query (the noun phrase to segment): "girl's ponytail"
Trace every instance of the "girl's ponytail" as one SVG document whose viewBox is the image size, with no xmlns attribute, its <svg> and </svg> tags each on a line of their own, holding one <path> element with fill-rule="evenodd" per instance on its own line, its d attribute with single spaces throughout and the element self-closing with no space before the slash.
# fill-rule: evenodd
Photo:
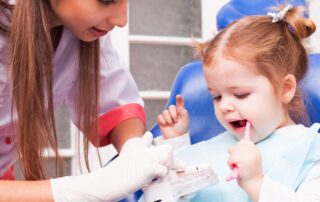
<svg viewBox="0 0 320 202">
<path fill-rule="evenodd" d="M 314 22 L 304 16 L 304 8 L 302 7 L 295 7 L 287 13 L 285 17 L 285 21 L 290 25 L 289 28 L 292 31 L 301 39 L 307 38 L 308 37 L 313 33 L 316 31 L 316 26 Z"/>
<path fill-rule="evenodd" d="M 312 35 L 316 31 L 316 27 L 315 23 L 311 20 L 305 17 L 305 8 L 300 6 L 301 7 L 294 7 L 286 14 L 284 19 L 285 23 L 284 34 L 286 36 L 287 40 L 288 47 L 291 47 L 290 54 L 292 56 L 290 59 L 292 65 L 286 65 L 291 66 L 289 72 L 295 75 L 298 84 L 305 75 L 308 70 L 308 58 L 306 50 L 301 42 L 304 39 Z M 291 117 L 295 122 L 300 123 L 307 125 L 310 123 L 309 118 L 305 110 L 305 104 L 303 92 L 298 88 L 294 97 L 288 105 L 288 109 Z"/>
</svg>

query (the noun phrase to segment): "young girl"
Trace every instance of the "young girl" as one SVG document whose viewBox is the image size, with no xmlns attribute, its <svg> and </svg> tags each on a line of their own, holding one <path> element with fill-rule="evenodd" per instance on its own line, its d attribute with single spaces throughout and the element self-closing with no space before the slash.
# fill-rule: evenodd
<svg viewBox="0 0 320 202">
<path fill-rule="evenodd" d="M 127 0 L 76 0 L 70 1 L 62 0 L 16 0 L 16 5 L 10 5 L 7 0 L 0 0 L 0 158 L 0 201 L 81 201 L 115 201 L 147 184 L 155 177 L 164 175 L 167 170 L 167 166 L 172 156 L 170 147 L 151 147 L 152 138 L 149 134 L 141 138 L 145 130 L 145 115 L 142 101 L 139 96 L 136 85 L 111 45 L 109 32 L 116 26 L 121 27 L 127 23 Z M 105 168 L 86 175 L 45 180 L 44 172 L 42 166 L 43 150 L 48 147 L 52 147 L 57 154 L 57 144 L 54 112 L 65 101 L 67 105 L 72 119 L 86 137 L 85 151 L 87 151 L 88 140 L 96 146 L 102 146 L 112 143 L 120 153 L 119 157 Z M 26 180 L 18 182 L 7 180 L 13 179 L 12 168 L 18 157 L 20 157 Z"/>
<path fill-rule="evenodd" d="M 179 153 L 177 157 L 185 161 L 189 164 L 209 163 L 220 178 L 220 184 L 212 186 L 199 192 L 192 201 L 258 201 L 262 202 L 319 201 L 320 195 L 320 146 L 319 124 L 315 124 L 310 128 L 303 125 L 306 119 L 302 97 L 298 85 L 299 81 L 303 78 L 308 68 L 308 56 L 300 40 L 311 35 L 316 30 L 313 22 L 304 18 L 299 8 L 293 8 L 289 5 L 280 12 L 264 16 L 251 16 L 237 20 L 215 36 L 211 41 L 197 46 L 203 57 L 203 69 L 208 89 L 214 98 L 215 115 L 227 131 L 211 139 L 191 146 Z M 182 98 L 177 96 L 177 106 L 171 106 L 157 117 L 164 139 L 175 137 L 178 142 L 188 130 L 188 118 Z M 232 182 L 226 182 L 225 179 L 233 169 L 238 169 L 239 174 L 237 180 Z M 245 127 L 248 121 L 251 125 L 250 132 L 250 140 L 244 139 Z"/>
</svg>

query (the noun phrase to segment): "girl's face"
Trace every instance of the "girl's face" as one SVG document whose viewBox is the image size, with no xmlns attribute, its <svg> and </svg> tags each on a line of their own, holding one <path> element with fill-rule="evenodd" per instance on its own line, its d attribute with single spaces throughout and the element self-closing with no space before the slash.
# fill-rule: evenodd
<svg viewBox="0 0 320 202">
<path fill-rule="evenodd" d="M 235 134 L 238 139 L 242 139 L 244 134 L 246 122 L 251 121 L 251 140 L 254 142 L 258 142 L 266 137 L 278 128 L 289 124 L 288 119 L 289 115 L 284 108 L 280 98 L 275 92 L 274 88 L 270 81 L 264 76 L 256 72 L 254 65 L 243 65 L 227 59 L 221 58 L 212 66 L 208 67 L 204 67 L 204 73 L 208 88 L 210 92 L 214 97 L 214 105 L 216 117 L 225 129 Z"/>
<path fill-rule="evenodd" d="M 54 20 L 63 25 L 67 27 L 81 40 L 89 42 L 95 40 L 100 37 L 106 34 L 110 31 L 116 26 L 121 27 L 125 26 L 127 22 L 127 12 L 128 0 L 50 0 L 51 5 L 54 15 Z"/>
</svg>

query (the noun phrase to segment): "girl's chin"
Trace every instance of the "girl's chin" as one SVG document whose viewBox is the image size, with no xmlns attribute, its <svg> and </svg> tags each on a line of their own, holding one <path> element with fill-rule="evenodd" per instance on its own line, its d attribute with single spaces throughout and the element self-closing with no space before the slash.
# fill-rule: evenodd
<svg viewBox="0 0 320 202">
<path fill-rule="evenodd" d="M 94 35 L 89 32 L 85 33 L 75 34 L 75 35 L 80 41 L 87 42 L 92 42 L 98 39 L 99 37 L 94 36 Z"/>
<path fill-rule="evenodd" d="M 87 43 L 92 42 L 98 39 L 98 37 L 82 37 L 78 39 L 82 40 L 80 41 L 89 42 Z"/>
</svg>

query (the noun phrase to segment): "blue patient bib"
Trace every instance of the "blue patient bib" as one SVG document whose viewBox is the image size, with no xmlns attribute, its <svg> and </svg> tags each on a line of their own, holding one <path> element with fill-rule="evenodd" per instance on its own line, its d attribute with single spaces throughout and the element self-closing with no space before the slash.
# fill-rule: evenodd
<svg viewBox="0 0 320 202">
<path fill-rule="evenodd" d="M 256 144 L 262 156 L 263 168 L 263 174 L 295 191 L 303 181 L 310 170 L 320 158 L 320 136 L 318 132 L 320 124 L 315 124 L 309 128 L 299 125 L 294 125 L 278 129 L 268 137 L 262 141 Z M 246 192 L 238 185 L 236 181 L 226 182 L 224 178 L 232 172 L 227 164 L 228 154 L 227 149 L 234 146 L 238 141 L 230 132 L 225 132 L 209 140 L 191 146 L 179 153 L 176 157 L 183 160 L 189 165 L 195 165 L 205 163 L 211 165 L 213 169 L 219 177 L 219 183 L 198 192 L 196 196 L 191 200 L 197 202 L 209 201 L 220 202 L 248 202 L 250 199 Z"/>
</svg>

